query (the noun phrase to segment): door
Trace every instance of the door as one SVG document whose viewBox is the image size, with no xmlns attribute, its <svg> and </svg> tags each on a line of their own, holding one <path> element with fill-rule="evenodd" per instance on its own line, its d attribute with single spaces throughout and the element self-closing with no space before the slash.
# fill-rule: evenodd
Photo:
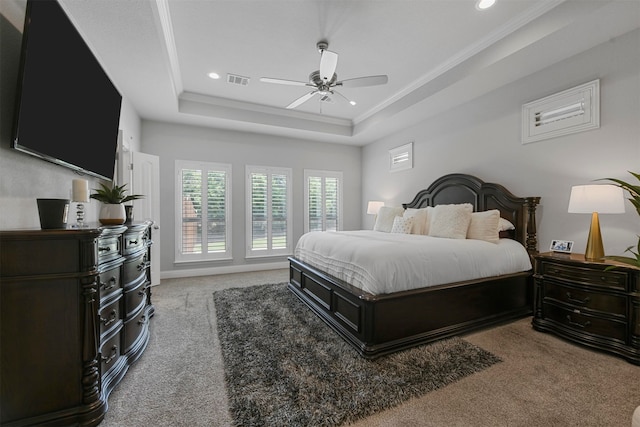
<svg viewBox="0 0 640 427">
<path fill-rule="evenodd" d="M 153 155 L 137 152 L 130 152 L 131 160 L 131 194 L 144 194 L 145 198 L 133 201 L 134 211 L 134 220 L 137 221 L 149 220 L 153 221 L 152 230 L 152 236 L 153 244 L 151 247 L 151 275 L 152 285 L 156 285 L 160 283 L 160 253 L 161 243 L 160 222 L 159 157 Z"/>
</svg>

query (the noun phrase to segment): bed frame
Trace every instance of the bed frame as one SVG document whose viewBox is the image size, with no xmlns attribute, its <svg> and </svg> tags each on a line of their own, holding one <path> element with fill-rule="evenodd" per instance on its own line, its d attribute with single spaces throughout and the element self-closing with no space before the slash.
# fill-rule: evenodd
<svg viewBox="0 0 640 427">
<path fill-rule="evenodd" d="M 532 314 L 533 288 L 531 271 L 503 276 L 448 284 L 426 288 L 381 295 L 370 294 L 290 256 L 290 280 L 288 288 L 363 356 L 370 359 L 397 351 Z M 439 204 L 472 203 L 475 211 L 499 209 L 502 217 L 511 221 L 517 227 L 507 237 L 520 241 L 531 255 L 537 251 L 535 213 L 540 197 L 518 198 L 500 184 L 486 183 L 473 176 L 462 174 L 451 174 L 439 178 L 426 189 L 419 192 L 410 203 L 402 204 L 406 208 L 420 208 Z"/>
</svg>

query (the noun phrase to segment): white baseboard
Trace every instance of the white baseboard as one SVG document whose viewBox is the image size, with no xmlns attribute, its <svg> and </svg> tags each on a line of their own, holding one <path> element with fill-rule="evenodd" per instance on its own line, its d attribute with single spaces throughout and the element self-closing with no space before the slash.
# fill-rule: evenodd
<svg viewBox="0 0 640 427">
<path fill-rule="evenodd" d="M 179 270 L 161 271 L 160 276 L 161 279 L 167 279 L 202 276 L 226 274 L 249 272 L 280 269 L 285 269 L 289 268 L 289 261 L 282 261 L 279 262 L 237 265 L 195 269 Z"/>
</svg>

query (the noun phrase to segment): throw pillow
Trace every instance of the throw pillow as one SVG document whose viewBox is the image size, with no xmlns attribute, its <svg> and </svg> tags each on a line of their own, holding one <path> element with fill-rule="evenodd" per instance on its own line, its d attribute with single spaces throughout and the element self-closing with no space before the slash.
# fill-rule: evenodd
<svg viewBox="0 0 640 427">
<path fill-rule="evenodd" d="M 470 203 L 460 204 L 438 205 L 434 207 L 429 229 L 429 236 L 459 239 L 465 239 L 470 222 L 473 207 Z"/>
<path fill-rule="evenodd" d="M 490 211 L 478 212 L 471 213 L 471 219 L 467 233 L 467 238 L 470 239 L 482 240 L 497 244 L 499 240 L 499 228 L 500 212 L 497 210 L 488 210 Z"/>
<path fill-rule="evenodd" d="M 399 207 L 392 207 L 382 206 L 377 214 L 376 221 L 374 225 L 374 230 L 384 232 L 390 232 L 393 225 L 394 218 L 397 216 L 402 216 L 405 208 Z"/>
<path fill-rule="evenodd" d="M 396 215 L 392 226 L 391 233 L 411 234 L 412 230 L 413 222 L 413 218 L 404 218 Z"/>
</svg>

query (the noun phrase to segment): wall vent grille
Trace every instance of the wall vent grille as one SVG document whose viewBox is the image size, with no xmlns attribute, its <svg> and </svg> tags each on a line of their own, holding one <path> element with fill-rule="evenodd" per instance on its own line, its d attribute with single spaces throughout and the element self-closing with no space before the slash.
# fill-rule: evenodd
<svg viewBox="0 0 640 427">
<path fill-rule="evenodd" d="M 250 79 L 251 78 L 238 75 L 231 74 L 227 74 L 227 81 L 228 83 L 242 86 L 247 86 L 249 83 Z"/>
</svg>

